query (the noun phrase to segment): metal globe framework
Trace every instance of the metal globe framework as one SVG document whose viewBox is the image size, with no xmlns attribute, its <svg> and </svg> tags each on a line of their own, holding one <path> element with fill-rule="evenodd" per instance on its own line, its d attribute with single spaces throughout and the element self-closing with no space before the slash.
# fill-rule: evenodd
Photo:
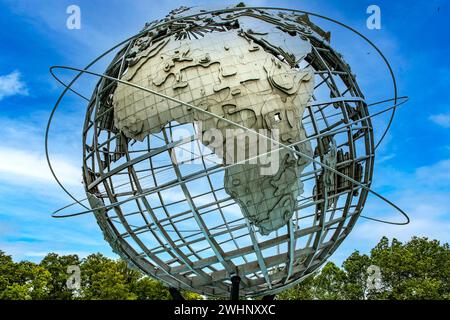
<svg viewBox="0 0 450 320">
<path fill-rule="evenodd" d="M 228 296 L 232 289 L 231 276 L 240 276 L 240 295 L 249 297 L 274 294 L 298 283 L 320 267 L 335 251 L 350 232 L 360 216 L 370 190 L 376 149 L 369 108 L 349 66 L 330 45 L 330 35 L 311 22 L 308 15 L 288 10 L 283 11 L 258 8 L 236 8 L 212 12 L 200 11 L 194 14 L 185 7 L 170 13 L 165 19 L 147 24 L 143 31 L 126 43 L 113 60 L 98 83 L 89 102 L 83 130 L 83 171 L 84 183 L 90 206 L 106 239 L 114 250 L 133 267 L 173 288 L 190 290 L 209 296 Z M 171 37 L 194 40 L 206 33 L 223 32 L 241 28 L 239 22 L 243 17 L 274 26 L 293 39 L 297 37 L 310 42 L 312 50 L 304 57 L 303 63 L 314 69 L 314 93 L 307 105 L 301 121 L 313 151 L 312 160 L 299 176 L 305 190 L 297 197 L 294 214 L 285 226 L 267 235 L 261 235 L 242 213 L 235 200 L 225 190 L 223 181 L 226 165 L 220 162 L 211 150 L 203 148 L 194 124 L 173 121 L 164 126 L 160 132 L 147 135 L 142 141 L 127 138 L 114 124 L 114 93 L 119 83 L 134 86 L 122 78 L 138 52 L 156 40 Z M 253 41 L 261 48 L 292 68 L 299 68 L 298 62 L 287 52 L 255 37 Z M 302 156 L 297 146 L 306 141 L 297 141 L 291 145 L 280 145 Z M 174 131 L 181 128 L 191 132 L 191 136 L 179 139 Z M 181 149 L 191 154 L 188 160 L 178 159 L 175 152 Z M 197 107 L 171 97 L 166 98 L 193 107 Z M 157 95 L 153 90 L 138 87 Z M 191 165 L 192 160 L 197 160 L 197 165 Z"/>
</svg>

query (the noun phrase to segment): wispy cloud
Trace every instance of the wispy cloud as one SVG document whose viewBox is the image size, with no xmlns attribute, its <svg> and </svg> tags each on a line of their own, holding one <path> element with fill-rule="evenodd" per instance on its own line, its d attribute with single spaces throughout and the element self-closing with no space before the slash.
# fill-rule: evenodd
<svg viewBox="0 0 450 320">
<path fill-rule="evenodd" d="M 439 189 L 440 186 L 445 185 L 450 185 L 450 159 L 444 159 L 434 164 L 427 166 L 423 166 L 416 169 L 416 174 L 417 180 L 424 186 L 428 186 L 428 188 L 426 189 L 433 188 Z"/>
<path fill-rule="evenodd" d="M 53 184 L 54 180 L 52 176 L 46 161 L 43 155 L 27 150 L 0 147 L 0 171 L 3 177 L 11 181 L 11 178 L 20 181 L 25 178 L 27 184 L 30 183 L 30 179 Z M 66 160 L 61 158 L 52 160 L 56 171 L 60 173 L 61 180 L 68 184 L 75 185 L 80 185 L 81 179 L 81 170 Z"/>
<path fill-rule="evenodd" d="M 407 241 L 413 236 L 422 236 L 440 240 L 444 242 L 450 242 L 450 221 L 447 216 L 450 212 L 450 201 L 446 192 L 437 192 L 433 190 L 432 192 L 424 191 L 420 194 L 418 193 L 414 194 L 408 191 L 394 196 L 395 203 L 409 214 L 411 220 L 410 224 L 402 226 L 394 225 L 388 225 L 366 220 L 360 220 L 353 232 L 351 237 L 356 248 L 362 243 L 368 242 L 373 246 L 383 236 L 387 235 L 403 241 Z M 403 221 L 399 214 L 396 218 L 395 210 L 379 203 L 376 205 L 369 205 L 363 213 L 363 214 L 391 221 Z"/>
<path fill-rule="evenodd" d="M 0 150 L 0 181 L 5 185 L 19 185 L 30 190 L 38 186 L 46 185 L 55 187 L 56 183 L 52 176 L 45 157 L 44 148 L 44 126 L 46 118 L 39 113 L 15 119 L 0 117 L 0 134 L 3 140 Z M 70 123 L 70 119 L 64 119 L 59 126 L 57 139 L 51 139 L 51 148 L 50 153 L 53 166 L 56 173 L 64 184 L 81 188 L 81 166 L 79 159 L 74 151 L 82 148 L 74 144 L 78 137 L 77 131 L 73 129 Z M 43 188 L 39 187 L 45 191 L 49 191 L 49 187 Z"/>
<path fill-rule="evenodd" d="M 378 165 L 379 164 L 380 164 L 388 161 L 396 157 L 396 154 L 390 153 L 392 154 L 383 155 L 378 159 L 376 160 Z"/>
<path fill-rule="evenodd" d="M 395 203 L 409 215 L 411 222 L 407 225 L 400 226 L 396 225 L 388 225 L 368 220 L 360 219 L 340 251 L 348 252 L 356 249 L 363 251 L 369 250 L 384 236 L 394 237 L 402 241 L 407 241 L 413 236 L 422 236 L 434 239 L 438 239 L 444 242 L 450 242 L 450 196 L 450 181 L 449 177 L 450 167 L 450 159 L 445 159 L 429 165 L 420 167 L 410 173 L 387 166 L 380 168 L 379 173 L 375 180 L 374 188 Z M 396 210 L 380 200 L 370 196 L 364 209 L 363 215 L 383 220 L 400 222 L 404 220 Z M 347 255 L 339 256 L 339 252 L 333 259 L 339 260 Z"/>
<path fill-rule="evenodd" d="M 389 166 L 380 166 L 372 187 L 404 210 L 409 215 L 411 222 L 407 225 L 390 225 L 360 218 L 352 231 L 332 259 L 339 264 L 354 250 L 358 250 L 362 252 L 367 252 L 376 245 L 382 237 L 396 238 L 402 241 L 408 241 L 412 236 L 426 237 L 444 242 L 450 242 L 450 181 L 448 172 L 450 171 L 450 159 L 445 159 L 429 165 L 420 167 L 410 172 L 403 171 Z M 370 195 L 362 214 L 371 217 L 388 221 L 400 222 L 405 220 L 396 210 L 377 198 Z"/>
<path fill-rule="evenodd" d="M 25 83 L 21 79 L 21 74 L 17 71 L 12 72 L 12 73 L 0 76 L 0 102 L 4 98 L 9 96 L 20 95 L 28 95 L 28 89 Z"/>
<path fill-rule="evenodd" d="M 445 113 L 447 114 L 442 113 L 440 114 L 431 115 L 428 119 L 435 123 L 445 128 L 450 128 L 450 113 Z"/>
</svg>

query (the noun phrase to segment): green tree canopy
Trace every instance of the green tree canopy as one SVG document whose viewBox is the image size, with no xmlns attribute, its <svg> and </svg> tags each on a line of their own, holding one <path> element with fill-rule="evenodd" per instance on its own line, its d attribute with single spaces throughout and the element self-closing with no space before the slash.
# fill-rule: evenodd
<svg viewBox="0 0 450 320">
<path fill-rule="evenodd" d="M 313 275 L 309 279 L 279 295 L 280 299 L 363 299 L 450 299 L 450 249 L 447 243 L 441 245 L 439 241 L 423 238 L 413 237 L 410 241 L 403 243 L 393 238 L 391 242 L 384 236 L 377 245 L 371 250 L 370 255 L 362 254 L 357 251 L 353 253 L 343 262 L 342 269 L 338 268 L 334 263 L 328 262 L 321 271 Z M 379 268 L 380 274 L 378 285 L 369 278 L 372 274 L 367 270 L 371 266 L 375 268 Z"/>
<path fill-rule="evenodd" d="M 391 242 L 384 236 L 368 255 L 355 251 L 344 261 L 341 269 L 330 261 L 319 271 L 311 275 L 296 286 L 279 294 L 278 299 L 300 300 L 313 299 L 450 299 L 450 249 L 448 244 L 442 244 L 438 241 L 414 237 L 405 244 L 393 238 Z M 161 283 L 143 275 L 138 271 L 128 267 L 124 260 L 114 260 L 99 254 L 93 254 L 81 260 L 77 255 L 59 255 L 51 252 L 38 264 L 26 261 L 14 262 L 10 256 L 0 250 L 0 299 L 121 299 L 171 299 L 168 289 Z M 81 275 L 81 290 L 69 289 L 66 284 L 69 277 L 67 267 L 76 265 L 80 267 Z M 203 299 L 199 294 L 183 291 L 182 293 L 186 299 Z M 367 281 L 374 277 L 369 271 L 379 268 L 379 282 Z"/>
<path fill-rule="evenodd" d="M 77 255 L 61 255 L 50 253 L 38 264 L 30 262 L 14 262 L 11 257 L 0 251 L 0 299 L 22 300 L 29 299 L 58 299 L 62 300 L 79 299 L 96 300 L 101 299 L 116 300 L 139 299 L 145 300 L 150 299 L 171 299 L 168 289 L 159 282 L 143 275 L 138 271 L 128 268 L 126 263 L 122 260 L 114 260 L 106 257 L 101 254 L 93 254 L 81 260 Z M 81 273 L 81 290 L 69 289 L 66 284 L 70 274 L 67 273 L 69 266 L 79 266 Z M 181 292 L 186 299 L 203 299 L 200 295 L 190 292 Z"/>
<path fill-rule="evenodd" d="M 51 277 L 49 283 L 49 290 L 47 298 L 50 299 L 55 299 L 68 300 L 73 298 L 73 294 L 72 290 L 68 289 L 66 283 L 68 276 L 67 272 L 67 268 L 72 265 L 79 265 L 80 263 L 79 257 L 76 255 L 67 255 L 61 256 L 57 254 L 53 253 L 49 253 L 41 262 L 39 265 L 50 273 Z"/>
<path fill-rule="evenodd" d="M 49 288 L 49 283 L 52 275 L 44 268 L 33 263 L 24 261 L 18 263 L 14 263 L 11 257 L 0 251 L 0 299 L 18 299 L 23 300 L 40 299 L 44 299 L 48 296 Z"/>
</svg>

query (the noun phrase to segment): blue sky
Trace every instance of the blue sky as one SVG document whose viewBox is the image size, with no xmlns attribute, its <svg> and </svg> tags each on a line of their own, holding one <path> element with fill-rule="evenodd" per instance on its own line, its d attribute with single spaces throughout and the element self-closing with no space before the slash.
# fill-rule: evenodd
<svg viewBox="0 0 450 320">
<path fill-rule="evenodd" d="M 52 179 L 45 161 L 43 144 L 44 130 L 50 110 L 62 89 L 50 76 L 48 69 L 51 65 L 65 65 L 83 67 L 100 53 L 140 30 L 145 22 L 159 18 L 180 5 L 203 5 L 195 1 L 127 1 L 123 0 L 49 1 L 0 0 L 0 160 L 0 249 L 12 255 L 16 261 L 24 259 L 39 261 L 47 252 L 88 254 L 98 252 L 114 256 L 91 215 L 70 219 L 54 219 L 50 217 L 52 211 L 70 202 Z M 410 101 L 398 111 L 392 129 L 378 151 L 373 184 L 374 189 L 391 199 L 410 214 L 412 222 L 406 226 L 391 226 L 360 219 L 351 234 L 331 258 L 339 263 L 355 249 L 366 252 L 384 235 L 407 241 L 412 235 L 425 236 L 445 242 L 450 242 L 450 66 L 450 2 L 443 0 L 414 1 L 320 1 L 299 1 L 245 1 L 247 5 L 276 6 L 307 10 L 337 19 L 353 27 L 371 39 L 388 58 L 397 77 L 399 93 L 410 97 Z M 56 117 L 56 124 L 51 133 L 51 149 L 57 172 L 74 194 L 82 196 L 81 173 L 81 131 L 85 108 L 84 102 L 72 95 L 68 95 Z M 392 87 L 382 62 L 370 48 L 352 34 L 328 23 L 316 20 L 323 28 L 332 31 L 332 45 L 342 53 L 354 72 L 369 102 L 392 97 Z M 393 209 L 369 196 L 364 215 L 400 221 L 401 217 Z M 81 7 L 81 30 L 66 29 L 66 8 L 73 3 Z M 369 30 L 366 26 L 366 7 L 376 3 L 381 9 L 381 30 Z M 78 89 L 88 95 L 94 80 L 87 78 L 77 85 Z M 379 134 L 388 120 L 386 116 L 375 119 L 375 125 Z M 101 73 L 111 57 L 93 69 Z M 216 1 L 218 7 L 236 3 Z"/>
</svg>

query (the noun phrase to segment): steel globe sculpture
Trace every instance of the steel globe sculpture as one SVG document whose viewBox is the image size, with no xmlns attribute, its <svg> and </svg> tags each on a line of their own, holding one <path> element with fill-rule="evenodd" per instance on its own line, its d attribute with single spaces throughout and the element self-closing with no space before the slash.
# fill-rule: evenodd
<svg viewBox="0 0 450 320">
<path fill-rule="evenodd" d="M 373 130 L 367 103 L 347 63 L 330 45 L 330 34 L 312 23 L 307 14 L 258 8 L 236 8 L 210 12 L 183 8 L 172 11 L 165 19 L 150 23 L 120 49 L 97 85 L 88 105 L 83 132 L 83 177 L 87 198 L 105 238 L 114 250 L 133 267 L 173 288 L 190 290 L 209 296 L 228 296 L 232 289 L 232 276 L 240 278 L 240 295 L 248 297 L 275 294 L 299 282 L 320 267 L 345 239 L 360 216 L 370 189 L 374 164 L 375 148 Z"/>
</svg>

